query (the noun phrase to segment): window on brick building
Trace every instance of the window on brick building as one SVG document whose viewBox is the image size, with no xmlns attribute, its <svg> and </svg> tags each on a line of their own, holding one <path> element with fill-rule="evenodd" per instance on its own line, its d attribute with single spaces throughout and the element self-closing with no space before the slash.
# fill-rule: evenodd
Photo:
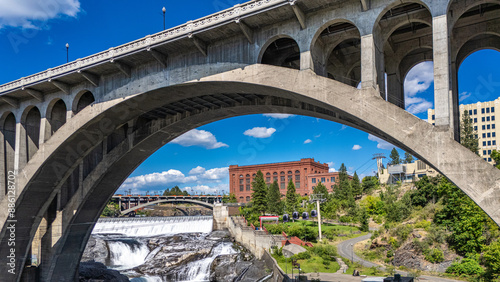
<svg viewBox="0 0 500 282">
<path fill-rule="evenodd" d="M 244 201 L 244 197 L 239 197 L 239 202 L 243 202 Z"/>
<path fill-rule="evenodd" d="M 244 191 L 244 185 L 240 185 L 240 192 Z"/>
<path fill-rule="evenodd" d="M 280 189 L 285 189 L 285 184 L 283 181 L 280 185 Z"/>
<path fill-rule="evenodd" d="M 280 178 L 282 183 L 283 182 L 285 181 L 285 176 L 281 176 Z"/>
<path fill-rule="evenodd" d="M 321 180 L 322 184 L 323 183 L 327 182 L 325 181 L 325 177 L 322 177 Z"/>
<path fill-rule="evenodd" d="M 298 189 L 300 188 L 300 182 L 295 182 L 295 186 L 297 190 Z"/>
<path fill-rule="evenodd" d="M 250 191 L 252 189 L 250 187 L 252 186 L 248 184 L 246 186 L 246 191 Z"/>
<path fill-rule="evenodd" d="M 335 182 L 335 177 L 331 177 L 331 182 Z"/>
<path fill-rule="evenodd" d="M 247 196 L 246 198 L 246 202 L 250 202 L 250 196 Z"/>
<path fill-rule="evenodd" d="M 316 178 L 312 178 L 312 183 L 316 183 Z"/>
</svg>

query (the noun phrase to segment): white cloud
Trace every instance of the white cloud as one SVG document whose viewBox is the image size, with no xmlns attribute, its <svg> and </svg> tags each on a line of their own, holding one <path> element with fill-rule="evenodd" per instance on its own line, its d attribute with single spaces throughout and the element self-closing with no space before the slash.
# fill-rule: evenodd
<svg viewBox="0 0 500 282">
<path fill-rule="evenodd" d="M 368 138 L 371 141 L 378 142 L 377 148 L 382 149 L 389 150 L 393 150 L 391 149 L 395 147 L 394 146 L 388 142 L 370 134 L 369 133 Z"/>
<path fill-rule="evenodd" d="M 336 169 L 334 168 L 335 164 L 334 162 L 327 162 L 327 163 L 329 167 L 329 172 L 336 172 Z"/>
<path fill-rule="evenodd" d="M 424 62 L 417 65 L 411 69 L 405 79 L 404 85 L 405 93 L 405 107 L 407 111 L 415 115 L 424 112 L 428 109 L 433 107 L 433 103 L 423 98 L 417 97 L 416 98 L 416 94 L 424 92 L 428 90 L 432 84 L 434 80 L 433 69 L 433 62 Z"/>
<path fill-rule="evenodd" d="M 206 170 L 206 169 L 200 166 L 197 166 L 197 167 L 190 170 L 189 175 L 196 175 L 203 174 Z"/>
<path fill-rule="evenodd" d="M 321 137 L 321 134 L 317 134 L 319 135 L 316 135 L 313 137 L 317 138 Z"/>
<path fill-rule="evenodd" d="M 308 139 L 304 141 L 304 144 L 307 144 L 312 143 L 312 140 L 310 139 Z"/>
<path fill-rule="evenodd" d="M 178 184 L 192 182 L 197 180 L 197 176 L 190 176 L 186 177 L 182 172 L 178 170 L 171 169 L 160 173 L 153 173 L 129 178 L 121 185 L 120 189 L 139 189 L 146 186 L 156 186 L 172 184 Z"/>
<path fill-rule="evenodd" d="M 354 145 L 352 148 L 352 150 L 359 150 L 363 148 L 359 145 Z"/>
<path fill-rule="evenodd" d="M 227 144 L 217 141 L 216 137 L 210 132 L 203 130 L 194 129 L 174 139 L 171 143 L 178 144 L 185 147 L 194 146 L 199 146 L 204 147 L 207 149 L 215 149 L 223 147 L 229 147 Z"/>
<path fill-rule="evenodd" d="M 182 188 L 181 189 L 186 191 L 190 193 L 191 194 L 197 194 L 195 193 L 202 194 L 213 194 L 218 193 L 222 194 L 222 192 L 229 192 L 229 185 L 227 184 L 222 184 L 211 187 L 207 185 L 202 185 L 190 186 Z"/>
<path fill-rule="evenodd" d="M 191 194 L 195 194 L 197 192 L 203 194 L 215 194 L 217 190 L 216 188 L 213 188 L 206 185 L 198 185 L 191 187 L 187 187 L 181 188 L 181 189 L 186 191 Z"/>
<path fill-rule="evenodd" d="M 181 171 L 173 169 L 167 171 L 159 172 L 138 176 L 128 178 L 121 186 L 120 189 L 143 189 L 158 186 L 176 185 L 192 183 L 194 184 L 219 183 L 224 179 L 228 177 L 228 167 L 216 168 L 207 170 L 200 166 L 198 166 L 190 170 L 189 176 L 184 175 Z"/>
<path fill-rule="evenodd" d="M 405 97 L 414 97 L 418 93 L 426 91 L 434 81 L 433 62 L 425 62 L 418 64 L 409 71 L 405 79 L 404 85 L 405 93 Z"/>
<path fill-rule="evenodd" d="M 198 175 L 198 181 L 204 180 L 219 181 L 224 178 L 228 177 L 229 173 L 228 172 L 228 167 L 224 167 L 222 168 L 215 168 L 207 170 L 202 174 Z"/>
<path fill-rule="evenodd" d="M 346 125 L 342 125 L 341 129 L 339 130 L 343 130 L 342 131 L 348 128 L 347 127 Z"/>
<path fill-rule="evenodd" d="M 420 113 L 427 112 L 428 109 L 433 107 L 433 103 L 426 100 L 422 98 L 412 97 L 414 98 L 407 98 L 406 105 L 407 111 L 415 115 Z"/>
<path fill-rule="evenodd" d="M 6 26 L 19 27 L 27 29 L 39 29 L 44 24 L 40 23 L 55 18 L 65 17 L 63 16 L 75 17 L 81 9 L 79 0 L 49 0 L 45 1 L 33 0 L 18 0 L 14 1 L 4 0 L 0 0 L 0 29 Z"/>
<path fill-rule="evenodd" d="M 268 114 L 263 114 L 263 116 L 272 118 L 277 119 L 286 119 L 290 117 L 292 117 L 295 115 L 289 114 L 272 113 Z"/>
<path fill-rule="evenodd" d="M 463 92 L 459 94 L 459 102 L 461 102 L 465 100 L 471 96 L 473 94 L 469 92 Z"/>
<path fill-rule="evenodd" d="M 254 128 L 246 130 L 244 133 L 244 135 L 250 136 L 256 138 L 268 138 L 272 136 L 276 131 L 276 129 L 274 128 L 258 127 L 254 127 Z"/>
</svg>

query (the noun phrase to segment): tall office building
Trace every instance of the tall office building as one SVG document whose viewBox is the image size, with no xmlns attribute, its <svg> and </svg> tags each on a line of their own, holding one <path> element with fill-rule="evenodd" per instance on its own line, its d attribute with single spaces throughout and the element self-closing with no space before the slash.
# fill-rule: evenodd
<svg viewBox="0 0 500 282">
<path fill-rule="evenodd" d="M 499 128 L 500 124 L 498 124 L 499 120 L 496 116 L 497 110 L 499 110 L 497 106 L 500 102 L 500 98 L 495 99 L 497 100 L 486 102 L 479 102 L 472 104 L 464 105 L 460 105 L 460 121 L 461 123 L 464 111 L 468 111 L 470 116 L 473 128 L 477 135 L 479 142 L 479 155 L 486 161 L 494 165 L 494 161 L 490 157 L 492 150 L 499 150 L 499 142 L 500 142 L 497 130 Z M 428 109 L 428 122 L 434 125 L 435 121 L 435 113 L 434 109 Z"/>
</svg>

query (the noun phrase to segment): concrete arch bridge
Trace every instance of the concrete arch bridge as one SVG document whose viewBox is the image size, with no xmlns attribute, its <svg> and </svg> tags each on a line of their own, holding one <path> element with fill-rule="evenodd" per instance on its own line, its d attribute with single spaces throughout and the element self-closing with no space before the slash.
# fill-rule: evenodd
<svg viewBox="0 0 500 282">
<path fill-rule="evenodd" d="M 267 113 L 287 113 L 321 118 L 354 127 L 386 140 L 424 161 L 448 178 L 474 200 L 496 223 L 500 223 L 500 172 L 458 143 L 458 90 L 457 71 L 461 62 L 473 51 L 488 48 L 499 49 L 500 1 L 472 1 L 312 0 L 254 0 L 192 22 L 0 86 L 0 149 L 4 157 L 0 164 L 0 220 L 2 227 L 0 234 L 0 281 L 18 281 L 32 278 L 33 272 L 39 272 L 40 281 L 77 281 L 79 260 L 93 227 L 104 207 L 114 193 L 135 168 L 162 146 L 191 129 L 222 119 L 244 115 Z M 429 60 L 434 61 L 436 119 L 434 125 L 421 120 L 404 110 L 403 80 L 408 70 L 417 63 Z M 14 236 L 16 246 L 12 252 L 8 241 Z M 32 256 L 37 256 L 37 264 L 32 265 Z M 9 203 L 15 203 L 15 211 L 9 208 Z"/>
<path fill-rule="evenodd" d="M 155 205 L 163 203 L 184 203 L 193 204 L 212 209 L 214 208 L 214 204 L 206 202 L 193 199 L 181 198 L 177 199 L 162 199 L 150 202 L 140 204 L 121 211 L 121 214 L 124 215 L 128 214 L 131 212 L 153 205 Z"/>
</svg>

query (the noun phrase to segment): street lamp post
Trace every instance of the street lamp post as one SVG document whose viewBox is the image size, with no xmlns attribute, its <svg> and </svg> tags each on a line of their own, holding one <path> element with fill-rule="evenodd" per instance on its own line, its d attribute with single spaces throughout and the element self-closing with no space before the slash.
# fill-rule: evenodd
<svg viewBox="0 0 500 282">
<path fill-rule="evenodd" d="M 353 244 L 352 243 L 350 244 L 351 248 L 351 263 L 353 263 L 353 257 L 354 253 Z"/>
<path fill-rule="evenodd" d="M 67 53 L 66 51 L 67 55 L 67 62 L 69 62 L 69 43 L 66 43 L 65 47 L 66 45 L 66 49 Z"/>
<path fill-rule="evenodd" d="M 165 24 L 165 16 L 166 8 L 164 7 L 162 8 L 163 16 L 163 29 L 164 31 L 166 27 Z"/>
</svg>

